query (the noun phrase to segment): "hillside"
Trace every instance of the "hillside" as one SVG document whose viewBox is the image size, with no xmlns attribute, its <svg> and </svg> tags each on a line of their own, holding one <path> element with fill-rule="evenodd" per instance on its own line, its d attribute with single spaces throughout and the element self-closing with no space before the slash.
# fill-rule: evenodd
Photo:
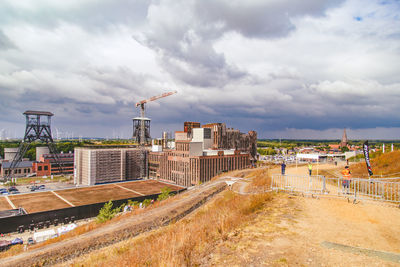
<svg viewBox="0 0 400 267">
<path fill-rule="evenodd" d="M 397 223 L 400 219 L 400 209 L 369 203 L 352 204 L 345 199 L 305 197 L 283 193 L 267 192 L 271 183 L 270 174 L 280 169 L 260 168 L 233 172 L 225 175 L 240 177 L 231 188 L 215 194 L 225 187 L 222 178 L 204 184 L 182 194 L 175 200 L 136 215 L 118 218 L 92 231 L 70 239 L 35 250 L 30 250 L 13 257 L 2 259 L 0 266 L 56 265 L 61 266 L 262 266 L 397 266 L 400 262 L 400 230 Z M 293 167 L 288 167 L 288 172 L 301 171 Z M 194 211 L 208 199 L 209 200 L 206 204 Z"/>
<path fill-rule="evenodd" d="M 261 193 L 270 182 L 267 169 L 258 170 L 239 172 L 235 174 L 247 180 L 238 182 L 233 190 L 239 192 L 243 185 L 248 185 L 245 194 L 240 194 L 227 190 L 216 197 L 205 206 L 181 221 L 145 234 L 93 252 L 62 264 L 62 266 L 347 266 L 396 266 L 400 261 L 400 232 L 396 222 L 400 220 L 400 210 L 367 203 L 356 205 L 350 203 L 346 200 L 306 198 L 282 193 Z M 353 229 L 346 232 L 342 229 Z"/>
<path fill-rule="evenodd" d="M 376 177 L 381 175 L 385 177 L 400 177 L 400 149 L 392 152 L 381 154 L 383 153 L 379 153 L 375 155 L 371 153 L 371 164 L 373 172 Z M 353 177 L 368 177 L 368 174 L 366 166 L 365 161 L 364 161 L 351 165 L 351 171 Z"/>
</svg>

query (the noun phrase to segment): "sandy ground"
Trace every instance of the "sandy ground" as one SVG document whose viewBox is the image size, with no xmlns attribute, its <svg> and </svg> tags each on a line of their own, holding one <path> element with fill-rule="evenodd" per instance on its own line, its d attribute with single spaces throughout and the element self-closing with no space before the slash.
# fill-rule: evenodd
<svg viewBox="0 0 400 267">
<path fill-rule="evenodd" d="M 227 241 L 219 243 L 212 254 L 204 260 L 203 266 L 342 266 L 400 266 L 400 209 L 392 206 L 385 206 L 379 203 L 361 202 L 357 204 L 350 203 L 345 199 L 304 197 L 280 193 L 275 196 L 272 205 L 260 213 L 255 220 L 232 233 Z M 293 168 L 287 169 L 289 174 L 306 175 L 307 171 L 306 167 Z M 328 164 L 319 168 L 332 168 Z M 380 252 L 388 252 L 393 254 L 385 254 Z M 280 169 L 274 171 L 280 173 Z"/>
</svg>

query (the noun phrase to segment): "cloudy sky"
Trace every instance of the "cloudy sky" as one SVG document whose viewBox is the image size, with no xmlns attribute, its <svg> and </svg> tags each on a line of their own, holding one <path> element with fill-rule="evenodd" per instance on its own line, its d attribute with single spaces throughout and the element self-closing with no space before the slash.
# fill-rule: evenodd
<svg viewBox="0 0 400 267">
<path fill-rule="evenodd" d="M 243 131 L 257 130 L 260 138 L 340 138 L 344 127 L 348 129 L 349 138 L 400 138 L 400 2 L 395 0 L 304 0 L 300 1 L 278 0 L 81 0 L 56 1 L 43 0 L 26 1 L 4 0 L 0 2 L 0 137 L 22 136 L 24 129 L 23 111 L 30 109 L 54 112 L 53 132 L 58 131 L 60 135 L 111 137 L 131 137 L 132 118 L 139 114 L 133 103 L 167 91 L 178 90 L 177 94 L 148 104 L 148 115 L 152 120 L 152 137 L 159 137 L 163 130 L 171 132 L 183 129 L 183 121 L 224 122 Z"/>
</svg>

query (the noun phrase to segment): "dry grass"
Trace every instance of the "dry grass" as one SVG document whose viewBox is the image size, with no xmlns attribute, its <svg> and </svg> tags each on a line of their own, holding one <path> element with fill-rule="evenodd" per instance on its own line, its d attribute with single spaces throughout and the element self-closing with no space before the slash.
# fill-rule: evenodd
<svg viewBox="0 0 400 267">
<path fill-rule="evenodd" d="M 371 154 L 371 157 L 374 156 L 371 160 L 372 169 L 375 175 L 391 176 L 392 173 L 394 176 L 399 177 L 400 175 L 400 150 L 387 153 L 378 153 L 375 155 Z M 365 162 L 361 162 L 351 166 L 352 177 L 368 177 L 368 174 Z"/>
<path fill-rule="evenodd" d="M 269 189 L 270 189 L 271 183 L 271 177 L 268 169 L 258 169 L 260 170 L 255 170 L 246 176 L 246 178 L 250 178 L 251 180 L 250 188 L 253 190 L 265 191 Z"/>
<path fill-rule="evenodd" d="M 24 250 L 24 245 L 15 245 L 6 251 L 0 253 L 0 259 L 3 258 L 9 257 L 22 253 Z"/>
<path fill-rule="evenodd" d="M 114 223 L 127 217 L 136 215 L 155 208 L 180 199 L 185 196 L 183 194 L 179 194 L 162 201 L 156 201 L 151 205 L 145 208 L 140 209 L 136 207 L 132 212 L 120 214 L 109 221 L 102 223 L 98 223 L 94 221 L 88 223 L 77 227 L 73 230 L 69 232 L 58 237 L 47 240 L 43 242 L 28 246 L 29 250 L 35 249 L 47 246 L 47 245 L 56 243 L 79 236 L 83 234 L 94 230 L 102 227 L 109 224 Z M 17 245 L 12 247 L 8 250 L 0 253 L 0 258 L 4 258 L 12 256 L 19 254 L 23 252 L 23 245 Z"/>
<path fill-rule="evenodd" d="M 229 233 L 240 225 L 249 221 L 257 211 L 263 208 L 272 198 L 271 194 L 266 193 L 249 196 L 244 196 L 238 195 L 230 191 L 225 191 L 222 195 L 206 206 L 188 218 L 149 234 L 145 235 L 141 238 L 135 238 L 121 244 L 105 250 L 100 253 L 95 253 L 81 261 L 74 264 L 76 266 L 198 266 L 204 258 L 220 240 L 226 240 Z"/>
</svg>

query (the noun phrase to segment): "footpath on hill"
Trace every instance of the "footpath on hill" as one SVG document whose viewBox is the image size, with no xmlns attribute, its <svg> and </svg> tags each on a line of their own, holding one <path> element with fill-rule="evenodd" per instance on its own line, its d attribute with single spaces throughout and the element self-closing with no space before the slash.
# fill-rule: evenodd
<svg viewBox="0 0 400 267">
<path fill-rule="evenodd" d="M 378 203 L 371 203 L 361 202 L 357 204 L 349 203 L 346 199 L 305 197 L 279 193 L 269 207 L 259 214 L 255 220 L 235 231 L 228 240 L 219 243 L 208 257 L 204 259 L 203 266 L 352 266 L 399 266 L 400 262 L 400 209 Z M 287 169 L 287 174 L 308 176 L 307 167 L 291 167 Z M 333 165 L 320 165 L 319 169 L 330 169 Z M 272 173 L 279 173 L 281 169 L 273 169 Z"/>
</svg>

